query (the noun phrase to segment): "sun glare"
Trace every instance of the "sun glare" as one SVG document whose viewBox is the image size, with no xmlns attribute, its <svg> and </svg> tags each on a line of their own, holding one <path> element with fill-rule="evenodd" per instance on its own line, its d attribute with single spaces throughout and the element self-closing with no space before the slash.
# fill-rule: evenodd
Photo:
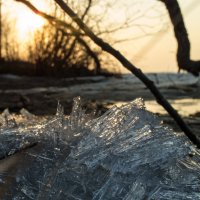
<svg viewBox="0 0 200 200">
<path fill-rule="evenodd" d="M 45 23 L 45 19 L 44 19 L 41 17 L 32 12 L 31 10 L 26 7 L 22 6 L 24 7 L 21 7 L 20 11 L 17 15 L 17 26 L 18 32 L 20 39 L 25 39 L 30 36 L 29 35 L 33 33 L 37 30 L 41 28 Z M 42 10 L 42 8 L 45 8 L 45 4 L 43 3 L 38 3 L 36 7 Z"/>
</svg>

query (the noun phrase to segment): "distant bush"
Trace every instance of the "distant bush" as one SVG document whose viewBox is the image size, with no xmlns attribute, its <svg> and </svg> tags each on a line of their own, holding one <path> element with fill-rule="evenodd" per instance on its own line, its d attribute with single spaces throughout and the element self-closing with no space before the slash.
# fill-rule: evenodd
<svg viewBox="0 0 200 200">
<path fill-rule="evenodd" d="M 81 45 L 78 39 L 73 35 L 69 34 L 64 30 L 60 30 L 50 25 L 46 25 L 42 30 L 38 31 L 35 35 L 34 41 L 29 47 L 29 60 L 36 65 L 36 75 L 61 76 L 68 76 L 93 75 L 97 72 L 94 60 L 83 45 Z"/>
</svg>

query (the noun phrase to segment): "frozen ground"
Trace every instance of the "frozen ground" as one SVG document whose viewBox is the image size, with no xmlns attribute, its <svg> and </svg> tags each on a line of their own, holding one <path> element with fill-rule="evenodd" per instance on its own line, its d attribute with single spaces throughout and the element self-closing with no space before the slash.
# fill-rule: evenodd
<svg viewBox="0 0 200 200">
<path fill-rule="evenodd" d="M 151 101 L 155 99 L 152 95 L 140 81 L 132 75 L 123 75 L 122 78 L 108 77 L 91 77 L 63 79 L 34 78 L 9 76 L 1 76 L 0 81 L 0 110 L 4 110 L 5 108 L 9 108 L 13 111 L 18 111 L 23 107 L 35 114 L 51 114 L 55 113 L 57 100 L 61 101 L 67 110 L 72 104 L 72 99 L 77 96 L 80 96 L 86 100 L 104 103 L 126 102 L 134 100 L 136 98 L 141 97 L 146 101 Z M 187 105 L 192 104 L 194 105 L 199 104 L 200 94 L 200 84 L 199 79 L 187 74 L 149 74 L 148 76 L 153 80 L 167 99 L 172 101 L 176 100 L 175 105 L 180 100 L 189 99 Z M 193 113 L 200 112 L 200 106 L 196 106 L 196 110 L 193 109 Z M 182 107 L 187 104 L 182 102 Z M 191 108 L 187 110 L 191 112 Z M 40 110 L 41 107 L 45 109 Z M 196 102 L 193 101 L 194 98 Z M 179 105 L 179 110 L 181 110 Z"/>
<path fill-rule="evenodd" d="M 8 110 L 4 111 L 0 117 L 1 124 L 0 129 L 0 199 L 5 200 L 37 199 L 38 200 L 83 200 L 87 199 L 100 200 L 141 200 L 146 199 L 157 200 L 161 199 L 169 200 L 173 199 L 178 200 L 200 200 L 200 151 L 196 149 L 184 135 L 180 133 L 176 133 L 169 128 L 163 125 L 155 115 L 145 110 L 143 101 L 138 99 L 120 107 L 114 107 L 98 118 L 93 113 L 88 114 L 82 109 L 80 99 L 76 98 L 72 112 L 70 116 L 64 116 L 62 105 L 58 105 L 56 116 L 50 117 L 38 117 L 31 114 L 25 110 L 21 110 L 21 115 L 10 115 Z"/>
<path fill-rule="evenodd" d="M 180 131 L 172 119 L 168 117 L 162 107 L 157 104 L 154 97 L 152 95 L 137 78 L 130 74 L 121 76 L 123 78 L 107 77 L 94 77 L 72 78 L 60 79 L 29 77 L 22 77 L 7 75 L 1 75 L 0 80 L 0 112 L 7 108 L 12 112 L 18 112 L 23 108 L 25 108 L 35 115 L 51 115 L 55 114 L 58 100 L 64 105 L 66 114 L 71 113 L 72 99 L 77 96 L 81 96 L 84 99 L 86 106 L 92 109 L 96 108 L 102 113 L 115 104 L 120 105 L 127 103 L 137 98 L 142 97 L 145 101 L 146 108 L 155 113 L 159 113 L 164 121 L 173 126 L 178 131 Z M 151 78 L 159 88 L 162 93 L 186 120 L 186 121 L 191 127 L 195 134 L 200 135 L 200 84 L 199 79 L 188 74 L 148 74 L 149 78 Z"/>
</svg>

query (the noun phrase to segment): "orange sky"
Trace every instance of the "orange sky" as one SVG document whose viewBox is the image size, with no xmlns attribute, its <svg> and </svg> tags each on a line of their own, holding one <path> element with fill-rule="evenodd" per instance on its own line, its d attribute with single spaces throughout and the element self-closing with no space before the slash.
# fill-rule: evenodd
<svg viewBox="0 0 200 200">
<path fill-rule="evenodd" d="M 175 55 L 177 45 L 174 36 L 167 14 L 163 18 L 164 25 L 160 24 L 154 20 L 153 25 L 155 30 L 159 30 L 162 32 L 150 36 L 118 44 L 116 47 L 126 55 L 136 66 L 141 68 L 144 72 L 153 72 L 164 71 L 168 72 L 173 71 L 177 71 L 177 67 Z M 187 1 L 183 0 L 179 0 L 180 5 L 184 16 L 186 26 L 188 30 L 189 36 L 191 43 L 191 55 L 193 59 L 200 59 L 200 38 L 199 40 L 200 30 L 199 23 L 198 23 L 200 16 L 200 2 L 197 0 L 193 0 Z M 17 23 L 18 31 L 19 36 L 24 40 L 26 35 L 27 35 L 27 31 L 34 32 L 32 31 L 41 26 L 45 22 L 40 19 L 35 17 L 25 6 L 19 3 L 3 0 L 4 7 L 3 8 L 3 12 L 11 12 L 14 18 L 18 19 Z M 138 32 L 138 26 L 121 33 L 124 38 L 131 36 L 137 36 Z M 43 0 L 35 0 L 31 2 L 35 2 L 39 9 L 45 9 L 45 5 L 47 1 Z M 117 13 L 112 16 L 116 21 L 122 18 L 123 12 L 116 12 L 116 10 L 112 13 Z M 150 6 L 150 2 L 155 2 L 155 0 L 144 0 L 143 6 Z M 130 8 L 131 8 L 133 0 L 126 0 L 126 5 L 130 4 Z M 32 24 L 29 24 L 31 20 Z M 125 0 L 121 0 L 123 2 Z"/>
</svg>

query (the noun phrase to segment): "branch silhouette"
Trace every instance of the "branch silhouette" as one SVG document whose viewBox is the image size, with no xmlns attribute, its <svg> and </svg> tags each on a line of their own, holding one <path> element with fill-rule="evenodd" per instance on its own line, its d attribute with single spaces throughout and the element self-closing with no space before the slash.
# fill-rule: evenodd
<svg viewBox="0 0 200 200">
<path fill-rule="evenodd" d="M 63 0 L 55 0 L 60 7 L 70 16 L 85 33 L 89 37 L 100 47 L 105 51 L 110 54 L 114 57 L 126 68 L 130 71 L 144 83 L 146 87 L 150 90 L 156 99 L 159 104 L 163 106 L 166 111 L 172 116 L 177 123 L 181 129 L 193 143 L 200 147 L 200 143 L 197 138 L 183 120 L 178 113 L 169 103 L 160 92 L 158 89 L 151 80 L 147 78 L 143 72 L 138 68 L 135 66 L 128 60 L 118 51 L 111 46 L 93 33 L 90 29 L 73 11 Z"/>
<path fill-rule="evenodd" d="M 74 41 L 76 41 L 77 40 L 86 50 L 89 56 L 94 60 L 96 67 L 95 72 L 96 74 L 100 74 L 101 68 L 101 64 L 99 59 L 97 55 L 90 47 L 85 40 L 80 36 L 85 36 L 85 35 L 83 32 L 82 34 L 79 28 L 79 30 L 74 27 L 70 24 L 69 24 L 64 21 L 58 19 L 37 9 L 33 4 L 26 0 L 16 0 L 14 1 L 20 2 L 24 4 L 36 14 L 42 17 L 48 21 L 52 24 L 58 27 L 58 28 L 64 35 L 68 35 L 67 34 L 65 30 L 66 28 L 70 30 L 72 35 L 76 36 Z M 91 0 L 89 0 L 88 5 L 81 19 L 85 19 L 84 18 L 88 11 L 89 7 L 91 4 Z"/>
<path fill-rule="evenodd" d="M 195 135 L 186 124 L 178 113 L 169 103 L 164 97 L 159 90 L 151 80 L 147 78 L 143 72 L 138 68 L 135 66 L 118 51 L 115 49 L 109 44 L 103 41 L 102 39 L 95 35 L 95 34 L 74 12 L 63 0 L 55 0 L 55 1 L 72 19 L 86 35 L 104 51 L 108 53 L 118 60 L 125 68 L 132 72 L 135 76 L 139 78 L 151 92 L 154 96 L 156 100 L 159 104 L 163 106 L 163 107 L 176 122 L 179 126 L 180 128 L 193 143 L 199 148 L 200 148 L 200 143 Z M 23 3 L 28 1 L 22 0 L 15 0 Z"/>
<path fill-rule="evenodd" d="M 177 60 L 179 69 L 182 69 L 187 71 L 191 73 L 195 76 L 198 76 L 200 71 L 200 61 L 196 60 L 198 61 L 191 60 L 190 55 L 190 43 L 184 21 L 179 4 L 177 1 L 178 0 L 158 0 L 164 3 L 168 12 L 170 19 L 174 29 L 174 33 L 178 44 L 177 55 Z"/>
</svg>

